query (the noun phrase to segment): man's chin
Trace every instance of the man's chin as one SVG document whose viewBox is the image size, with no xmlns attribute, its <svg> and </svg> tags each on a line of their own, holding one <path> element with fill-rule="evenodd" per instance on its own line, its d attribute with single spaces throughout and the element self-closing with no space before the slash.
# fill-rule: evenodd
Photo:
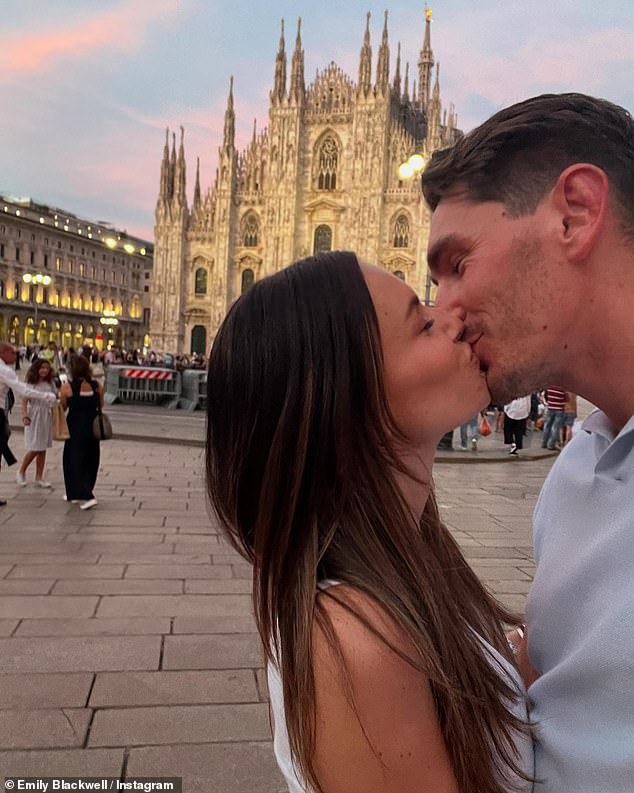
<svg viewBox="0 0 634 793">
<path fill-rule="evenodd" d="M 486 375 L 487 384 L 491 397 L 491 403 L 498 405 L 503 405 L 507 404 L 514 399 L 521 396 L 525 396 L 529 391 L 523 390 L 522 385 L 517 378 L 499 377 L 495 370 L 489 369 Z"/>
</svg>

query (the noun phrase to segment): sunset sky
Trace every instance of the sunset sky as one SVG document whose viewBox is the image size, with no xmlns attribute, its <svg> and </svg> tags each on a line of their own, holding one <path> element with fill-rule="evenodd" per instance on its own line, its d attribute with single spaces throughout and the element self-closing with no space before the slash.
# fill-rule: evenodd
<svg viewBox="0 0 634 793">
<path fill-rule="evenodd" d="M 384 8 L 388 7 L 392 72 L 398 40 L 414 74 L 424 31 L 424 3 L 321 0 L 317 3 L 284 0 L 93 0 L 2 0 L 0 37 L 0 193 L 33 198 L 94 220 L 106 221 L 151 240 L 165 127 L 184 126 L 190 201 L 197 155 L 200 159 L 203 191 L 212 183 L 230 75 L 234 75 L 238 146 L 244 146 L 251 136 L 254 117 L 260 129 L 265 126 L 281 17 L 285 18 L 287 53 L 293 49 L 298 15 L 301 19 L 307 83 L 333 59 L 356 81 L 366 11 L 372 11 L 371 29 L 374 59 L 380 42 Z M 575 90 L 604 96 L 634 111 L 634 2 L 630 0 L 532 0 L 441 0 L 433 4 L 432 47 L 441 67 L 441 93 L 444 104 L 455 103 L 461 128 L 467 130 L 504 105 L 539 92 Z"/>
</svg>

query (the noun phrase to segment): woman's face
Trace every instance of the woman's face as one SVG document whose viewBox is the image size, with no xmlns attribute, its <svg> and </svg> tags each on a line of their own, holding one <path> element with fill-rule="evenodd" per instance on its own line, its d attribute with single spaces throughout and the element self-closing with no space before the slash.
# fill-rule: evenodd
<svg viewBox="0 0 634 793">
<path fill-rule="evenodd" d="M 47 379 L 50 373 L 51 369 L 49 363 L 45 363 L 40 366 L 39 371 L 39 379 L 43 380 Z"/>
<path fill-rule="evenodd" d="M 479 361 L 468 344 L 460 340 L 464 323 L 453 314 L 422 305 L 413 290 L 398 278 L 377 267 L 362 264 L 362 270 L 372 298 L 378 319 L 384 363 L 384 377 L 388 402 L 397 424 L 413 448 L 436 443 L 444 434 L 474 416 L 489 403 L 490 397 L 485 377 L 480 371 Z"/>
</svg>

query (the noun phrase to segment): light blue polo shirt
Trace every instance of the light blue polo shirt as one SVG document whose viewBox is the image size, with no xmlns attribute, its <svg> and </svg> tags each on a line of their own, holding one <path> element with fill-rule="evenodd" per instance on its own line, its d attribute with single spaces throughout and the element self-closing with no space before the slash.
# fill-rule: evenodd
<svg viewBox="0 0 634 793">
<path fill-rule="evenodd" d="M 632 793 L 634 789 L 634 415 L 616 436 L 605 413 L 597 410 L 586 419 L 579 432 L 561 454 L 546 481 L 534 512 L 534 542 L 537 571 L 526 609 L 530 659 L 542 676 L 528 689 L 533 705 L 532 718 L 537 722 L 536 777 L 535 793 Z"/>
</svg>

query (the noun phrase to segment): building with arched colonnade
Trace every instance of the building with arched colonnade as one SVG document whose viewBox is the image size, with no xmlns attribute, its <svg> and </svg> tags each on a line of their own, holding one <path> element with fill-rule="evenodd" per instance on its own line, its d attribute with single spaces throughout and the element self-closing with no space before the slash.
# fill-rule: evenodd
<svg viewBox="0 0 634 793">
<path fill-rule="evenodd" d="M 30 199 L 0 195 L 0 339 L 18 345 L 47 344 L 50 340 L 65 348 L 89 344 L 100 349 L 114 346 L 132 350 L 150 346 L 149 327 L 149 287 L 151 282 L 153 261 L 153 245 L 102 222 L 84 220 L 68 212 L 41 204 Z"/>
</svg>

